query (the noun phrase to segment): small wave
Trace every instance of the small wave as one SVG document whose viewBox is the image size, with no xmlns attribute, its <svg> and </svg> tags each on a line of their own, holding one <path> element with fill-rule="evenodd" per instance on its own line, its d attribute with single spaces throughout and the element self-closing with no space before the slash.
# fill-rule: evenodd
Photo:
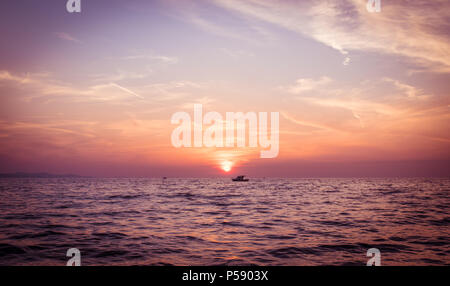
<svg viewBox="0 0 450 286">
<path fill-rule="evenodd" d="M 354 225 L 350 222 L 342 221 L 337 221 L 324 220 L 320 221 L 316 221 L 317 223 L 330 226 L 348 227 L 352 226 Z"/>
<path fill-rule="evenodd" d="M 15 235 L 11 236 L 10 239 L 18 239 L 37 238 L 44 238 L 52 236 L 63 236 L 67 233 L 56 231 L 49 230 L 47 231 L 35 233 L 30 233 Z"/>
<path fill-rule="evenodd" d="M 14 245 L 2 243 L 0 243 L 0 256 L 2 256 L 14 254 L 22 254 L 26 253 L 26 251 L 20 247 Z"/>
<path fill-rule="evenodd" d="M 421 261 L 425 262 L 427 264 L 442 265 L 444 264 L 443 261 L 434 259 L 426 258 L 422 258 Z"/>
<path fill-rule="evenodd" d="M 318 255 L 319 253 L 318 251 L 313 248 L 309 247 L 300 248 L 296 247 L 285 247 L 281 248 L 275 249 L 267 251 L 269 254 L 277 258 L 291 258 L 299 256 L 301 254 L 309 254 Z"/>
<path fill-rule="evenodd" d="M 123 233 L 117 232 L 106 232 L 104 233 L 93 233 L 92 235 L 94 236 L 108 238 L 115 239 L 119 239 L 127 237 L 127 235 Z"/>
<path fill-rule="evenodd" d="M 407 251 L 411 250 L 412 248 L 406 245 L 402 244 L 393 244 L 385 243 L 377 244 L 373 244 L 359 243 L 358 245 L 362 247 L 363 249 L 376 248 L 377 248 L 381 251 L 379 252 L 392 253 L 396 253 L 400 252 Z"/>
<path fill-rule="evenodd" d="M 381 194 L 385 195 L 396 194 L 403 193 L 403 191 L 398 189 L 378 189 Z"/>
<path fill-rule="evenodd" d="M 186 250 L 178 248 L 174 248 L 164 247 L 166 248 L 162 248 L 154 250 L 153 249 L 153 253 L 160 254 L 166 254 L 179 253 L 183 253 L 187 252 Z"/>
<path fill-rule="evenodd" d="M 388 238 L 390 239 L 390 240 L 399 242 L 402 241 L 402 242 L 408 240 L 405 238 L 393 236 Z"/>
<path fill-rule="evenodd" d="M 266 235 L 265 238 L 269 239 L 280 240 L 286 240 L 295 239 L 296 237 L 297 236 L 287 235 L 276 235 L 268 234 L 270 235 Z"/>
<path fill-rule="evenodd" d="M 128 200 L 129 199 L 133 199 L 141 197 L 141 195 L 112 195 L 106 198 L 109 199 L 124 199 Z"/>
<path fill-rule="evenodd" d="M 244 225 L 238 222 L 230 221 L 224 221 L 220 223 L 223 225 L 232 226 L 241 227 L 245 227 Z"/>
<path fill-rule="evenodd" d="M 419 241 L 415 240 L 417 241 L 408 241 L 408 243 L 415 244 L 425 245 L 430 246 L 447 246 L 449 243 L 449 241 L 441 241 L 433 240 Z"/>
<path fill-rule="evenodd" d="M 325 245 L 320 245 L 316 248 L 322 251 L 343 251 L 353 253 L 358 253 L 362 252 L 362 249 L 360 245 L 348 244 L 323 244 Z"/>
<path fill-rule="evenodd" d="M 93 257 L 101 258 L 108 257 L 115 257 L 120 256 L 118 257 L 124 256 L 130 252 L 123 250 L 107 250 L 109 251 L 104 251 L 97 254 Z"/>
<path fill-rule="evenodd" d="M 430 224 L 437 226 L 448 226 L 450 223 L 450 217 L 448 217 L 438 220 L 429 220 Z"/>
<path fill-rule="evenodd" d="M 197 237 L 188 235 L 189 236 L 179 236 L 175 237 L 183 241 L 184 240 L 194 241 L 199 242 L 204 242 L 206 241 L 201 238 Z"/>
</svg>

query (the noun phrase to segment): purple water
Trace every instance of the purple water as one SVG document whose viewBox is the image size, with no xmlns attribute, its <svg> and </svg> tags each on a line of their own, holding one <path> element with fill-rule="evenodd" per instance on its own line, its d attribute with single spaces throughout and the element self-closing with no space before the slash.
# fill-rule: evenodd
<svg viewBox="0 0 450 286">
<path fill-rule="evenodd" d="M 233 182 L 229 179 L 102 179 L 92 178 L 18 179 L 0 179 L 0 265 L 66 265 L 66 250 L 73 247 L 80 249 L 82 265 L 342 265 L 366 265 L 366 251 L 373 247 L 381 250 L 381 265 L 449 265 L 450 179 L 253 179 L 249 182 Z"/>
</svg>

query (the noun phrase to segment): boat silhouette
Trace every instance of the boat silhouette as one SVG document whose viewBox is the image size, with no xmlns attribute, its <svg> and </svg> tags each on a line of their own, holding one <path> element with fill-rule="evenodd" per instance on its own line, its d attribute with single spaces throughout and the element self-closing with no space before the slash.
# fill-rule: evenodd
<svg viewBox="0 0 450 286">
<path fill-rule="evenodd" d="M 234 178 L 232 178 L 232 181 L 236 181 L 245 182 L 250 180 L 244 177 L 246 176 L 242 175 L 240 176 L 238 176 Z"/>
</svg>

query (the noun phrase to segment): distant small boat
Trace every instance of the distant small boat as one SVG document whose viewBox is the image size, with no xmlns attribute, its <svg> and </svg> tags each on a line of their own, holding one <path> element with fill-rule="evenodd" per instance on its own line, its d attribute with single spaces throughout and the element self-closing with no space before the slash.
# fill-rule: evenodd
<svg viewBox="0 0 450 286">
<path fill-rule="evenodd" d="M 236 178 L 232 178 L 232 181 L 236 181 L 245 182 L 250 180 L 244 177 L 246 176 L 237 176 Z"/>
</svg>

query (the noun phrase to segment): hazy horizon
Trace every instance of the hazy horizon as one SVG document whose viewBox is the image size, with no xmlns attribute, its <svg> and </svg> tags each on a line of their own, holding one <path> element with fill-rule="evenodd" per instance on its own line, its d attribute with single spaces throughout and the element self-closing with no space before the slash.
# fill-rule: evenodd
<svg viewBox="0 0 450 286">
<path fill-rule="evenodd" d="M 85 177 L 100 178 L 159 178 L 163 177 L 172 178 L 223 178 L 232 177 L 238 175 L 244 175 L 254 178 L 297 178 L 301 179 L 306 178 L 427 178 L 449 178 L 447 162 L 443 161 L 438 164 L 432 160 L 428 162 L 402 162 L 394 164 L 391 162 L 381 162 L 390 168 L 381 168 L 382 171 L 372 172 L 372 165 L 374 162 L 353 162 L 353 167 L 351 168 L 347 165 L 345 171 L 337 172 L 332 170 L 336 169 L 335 165 L 341 163 L 335 162 L 329 165 L 318 162 L 312 162 L 311 164 L 320 169 L 327 169 L 328 171 L 319 171 L 314 169 L 304 170 L 308 165 L 298 168 L 286 173 L 281 173 L 276 166 L 272 168 L 266 167 L 269 172 L 259 172 L 254 170 L 250 167 L 242 167 L 237 170 L 218 174 L 210 171 L 210 166 L 202 166 L 205 172 L 210 172 L 206 174 L 200 172 L 196 173 L 192 171 L 186 172 L 182 169 L 174 172 L 174 167 L 165 168 L 157 167 L 156 169 L 145 174 L 145 170 L 143 171 L 131 170 L 129 175 L 123 175 L 122 168 L 118 168 L 117 174 L 99 173 L 96 174 L 88 173 L 82 171 L 73 173 L 44 171 L 27 171 L 21 170 L 6 172 L 0 172 L 0 175 L 5 175 L 18 173 L 29 174 L 70 175 Z M 360 168 L 365 164 L 365 169 Z"/>
</svg>

